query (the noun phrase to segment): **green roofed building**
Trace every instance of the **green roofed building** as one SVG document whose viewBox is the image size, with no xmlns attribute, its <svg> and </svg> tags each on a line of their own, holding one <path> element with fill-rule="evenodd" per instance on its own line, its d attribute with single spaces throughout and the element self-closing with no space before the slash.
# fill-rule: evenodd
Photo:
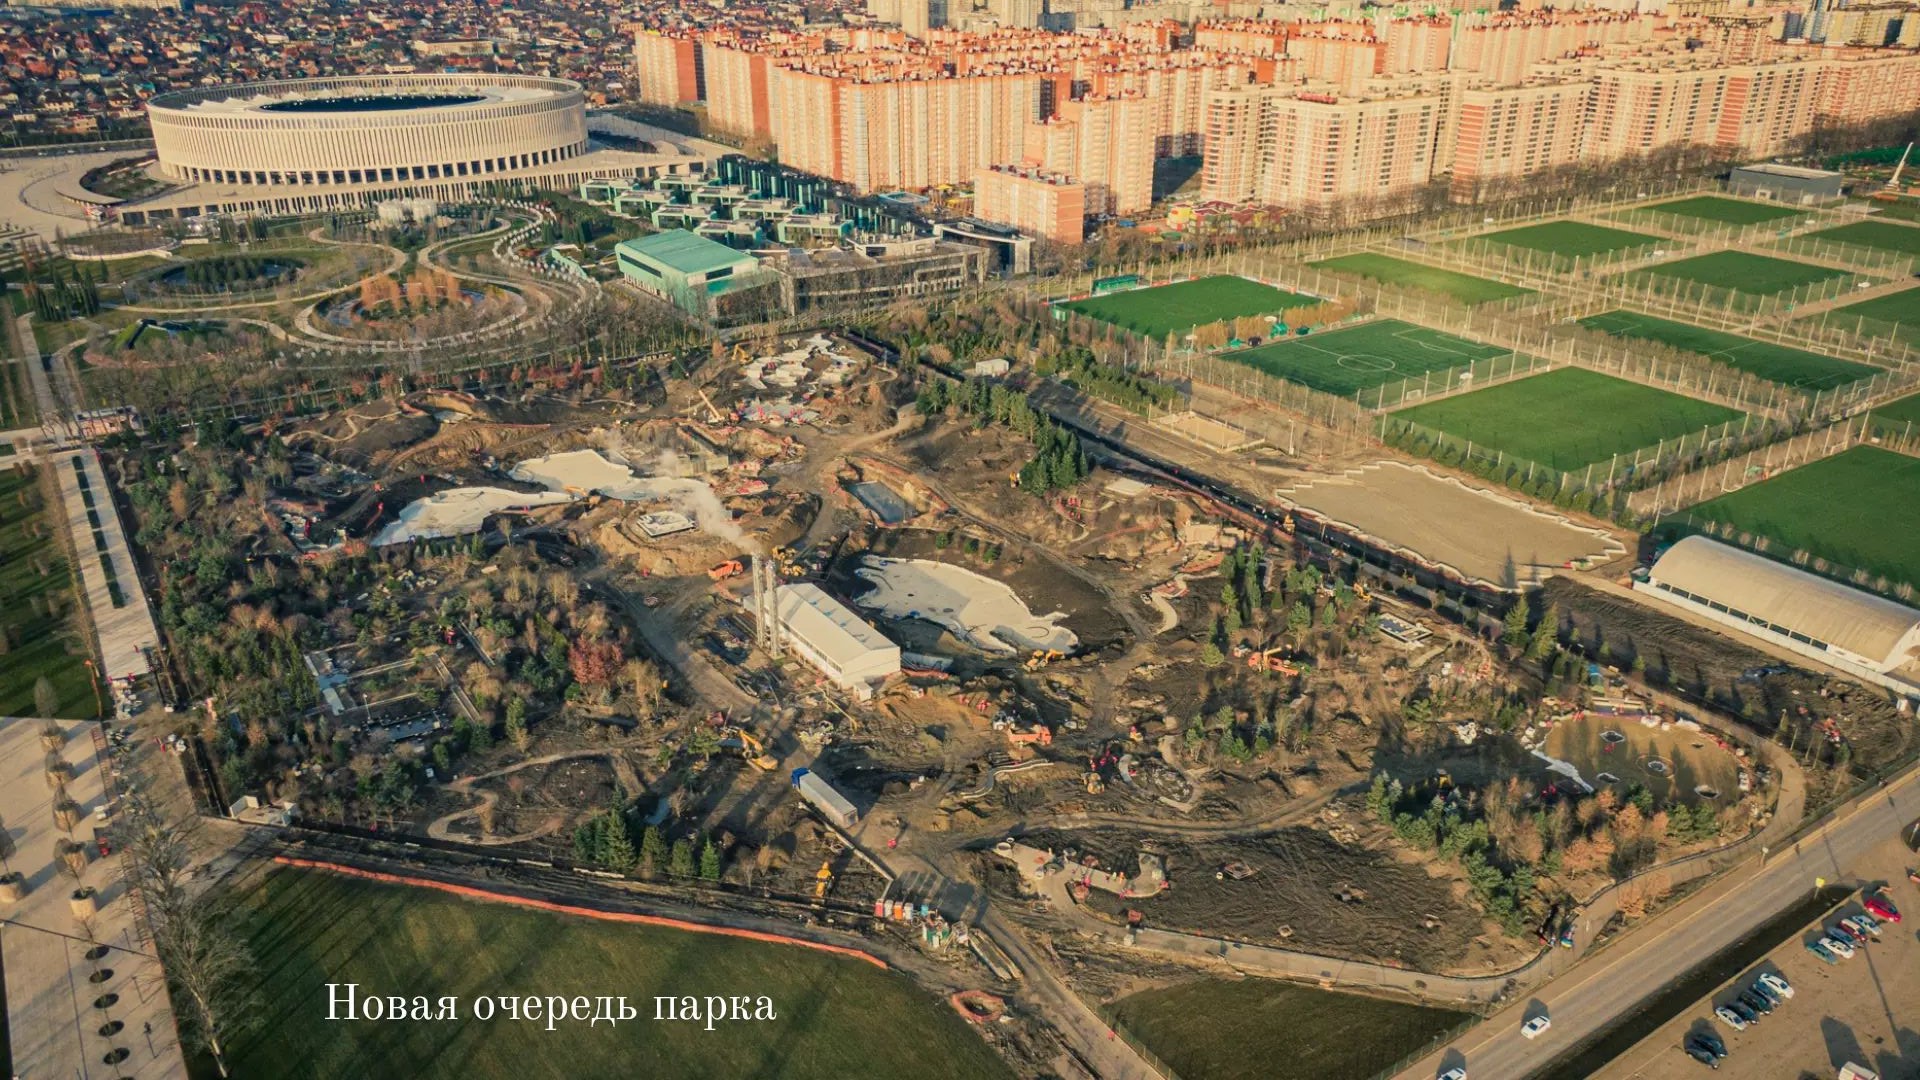
<svg viewBox="0 0 1920 1080">
<path fill-rule="evenodd" d="M 615 250 L 619 271 L 642 289 L 678 306 L 697 318 L 707 321 L 715 316 L 716 301 L 726 294 L 769 283 L 773 275 L 762 270 L 757 258 L 684 229 L 674 229 L 618 243 Z"/>
</svg>

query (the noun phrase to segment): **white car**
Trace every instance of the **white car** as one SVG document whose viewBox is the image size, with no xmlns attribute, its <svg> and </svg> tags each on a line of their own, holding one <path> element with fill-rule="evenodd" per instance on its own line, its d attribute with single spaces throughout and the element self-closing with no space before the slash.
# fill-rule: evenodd
<svg viewBox="0 0 1920 1080">
<path fill-rule="evenodd" d="M 1464 1067 L 1455 1066 L 1438 1075 L 1437 1080 L 1467 1080 L 1467 1073 Z"/>
<path fill-rule="evenodd" d="M 1746 1029 L 1748 1025 L 1746 1021 L 1730 1009 L 1724 1006 L 1715 1008 L 1715 1016 L 1735 1031 L 1741 1031 Z"/>
<path fill-rule="evenodd" d="M 1551 1022 L 1547 1015 L 1543 1014 L 1526 1019 L 1521 1028 L 1521 1034 L 1528 1039 L 1534 1039 L 1549 1029 Z"/>
<path fill-rule="evenodd" d="M 1844 938 L 1839 932 L 1828 932 L 1821 940 L 1829 949 L 1844 958 L 1851 959 L 1854 955 L 1855 951 L 1852 943 Z"/>
<path fill-rule="evenodd" d="M 1783 999 L 1791 999 L 1795 994 L 1795 990 L 1785 978 L 1777 974 L 1771 973 L 1763 973 L 1758 977 L 1758 981 Z"/>
</svg>

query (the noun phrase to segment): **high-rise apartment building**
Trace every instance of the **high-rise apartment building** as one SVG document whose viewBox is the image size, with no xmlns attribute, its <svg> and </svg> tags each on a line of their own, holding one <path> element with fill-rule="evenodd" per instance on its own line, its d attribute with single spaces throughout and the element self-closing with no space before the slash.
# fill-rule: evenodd
<svg viewBox="0 0 1920 1080">
<path fill-rule="evenodd" d="M 1443 93 L 1382 99 L 1345 99 L 1332 95 L 1298 93 L 1280 87 L 1214 96 L 1216 124 L 1208 143 L 1222 148 L 1203 168 L 1203 196 L 1210 199 L 1259 202 L 1319 213 L 1406 196 L 1431 182 L 1442 137 L 1451 137 L 1454 100 Z"/>
<path fill-rule="evenodd" d="M 1087 212 L 1083 187 L 1063 176 L 1026 168 L 1003 166 L 981 170 L 974 178 L 975 213 L 982 218 L 1011 225 L 1023 231 L 1065 244 L 1079 244 L 1084 237 L 1084 222 Z"/>
<path fill-rule="evenodd" d="M 1024 161 L 1046 171 L 1067 176 L 1085 186 L 1088 213 L 1128 215 L 1145 211 L 1152 203 L 1153 151 L 1156 127 L 1152 104 L 1136 93 L 1114 97 L 1096 96 L 1065 103 L 1058 114 L 1028 125 Z"/>
<path fill-rule="evenodd" d="M 1451 183 L 1454 198 L 1470 202 L 1513 181 L 1578 164 L 1582 159 L 1585 111 L 1591 86 L 1583 81 L 1496 88 L 1469 88 L 1462 93 L 1453 156 Z"/>
<path fill-rule="evenodd" d="M 635 54 L 636 76 L 640 99 L 647 104 L 670 106 L 705 100 L 701 44 L 693 39 L 644 31 L 637 36 Z"/>
</svg>

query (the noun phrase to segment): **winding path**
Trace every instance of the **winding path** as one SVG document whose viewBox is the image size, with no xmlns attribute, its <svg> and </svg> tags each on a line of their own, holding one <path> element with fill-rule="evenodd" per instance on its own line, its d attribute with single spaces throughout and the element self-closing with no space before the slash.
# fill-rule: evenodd
<svg viewBox="0 0 1920 1080">
<path fill-rule="evenodd" d="M 476 806 L 443 815 L 428 825 L 428 835 L 435 840 L 450 840 L 481 846 L 499 846 L 520 843 L 553 834 L 566 824 L 566 814 L 557 813 L 549 817 L 546 823 L 537 829 L 506 836 L 484 836 L 456 835 L 451 832 L 453 822 L 478 815 L 497 804 L 499 797 L 496 792 L 485 790 L 474 791 L 473 786 L 479 782 L 511 774 L 531 767 L 580 758 L 608 758 L 619 782 L 628 791 L 636 794 L 645 789 L 638 773 L 618 749 L 594 749 L 551 753 L 536 757 L 487 773 L 461 778 L 447 785 L 447 790 L 475 795 L 480 801 Z"/>
</svg>

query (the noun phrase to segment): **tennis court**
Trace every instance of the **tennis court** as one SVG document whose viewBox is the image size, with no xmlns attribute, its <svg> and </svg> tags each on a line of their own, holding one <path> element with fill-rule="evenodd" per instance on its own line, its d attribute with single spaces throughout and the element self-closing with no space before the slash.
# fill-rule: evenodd
<svg viewBox="0 0 1920 1080">
<path fill-rule="evenodd" d="M 1732 334 L 1628 311 L 1616 310 L 1580 319 L 1580 324 L 1616 337 L 1651 340 L 1710 357 L 1737 369 L 1782 385 L 1817 391 L 1845 385 L 1878 374 L 1878 368 Z"/>
<path fill-rule="evenodd" d="M 1398 320 L 1379 319 L 1353 327 L 1300 337 L 1226 354 L 1224 358 L 1309 388 L 1344 397 L 1402 379 L 1464 366 L 1480 360 L 1510 355 L 1510 350 L 1481 344 Z"/>
</svg>

